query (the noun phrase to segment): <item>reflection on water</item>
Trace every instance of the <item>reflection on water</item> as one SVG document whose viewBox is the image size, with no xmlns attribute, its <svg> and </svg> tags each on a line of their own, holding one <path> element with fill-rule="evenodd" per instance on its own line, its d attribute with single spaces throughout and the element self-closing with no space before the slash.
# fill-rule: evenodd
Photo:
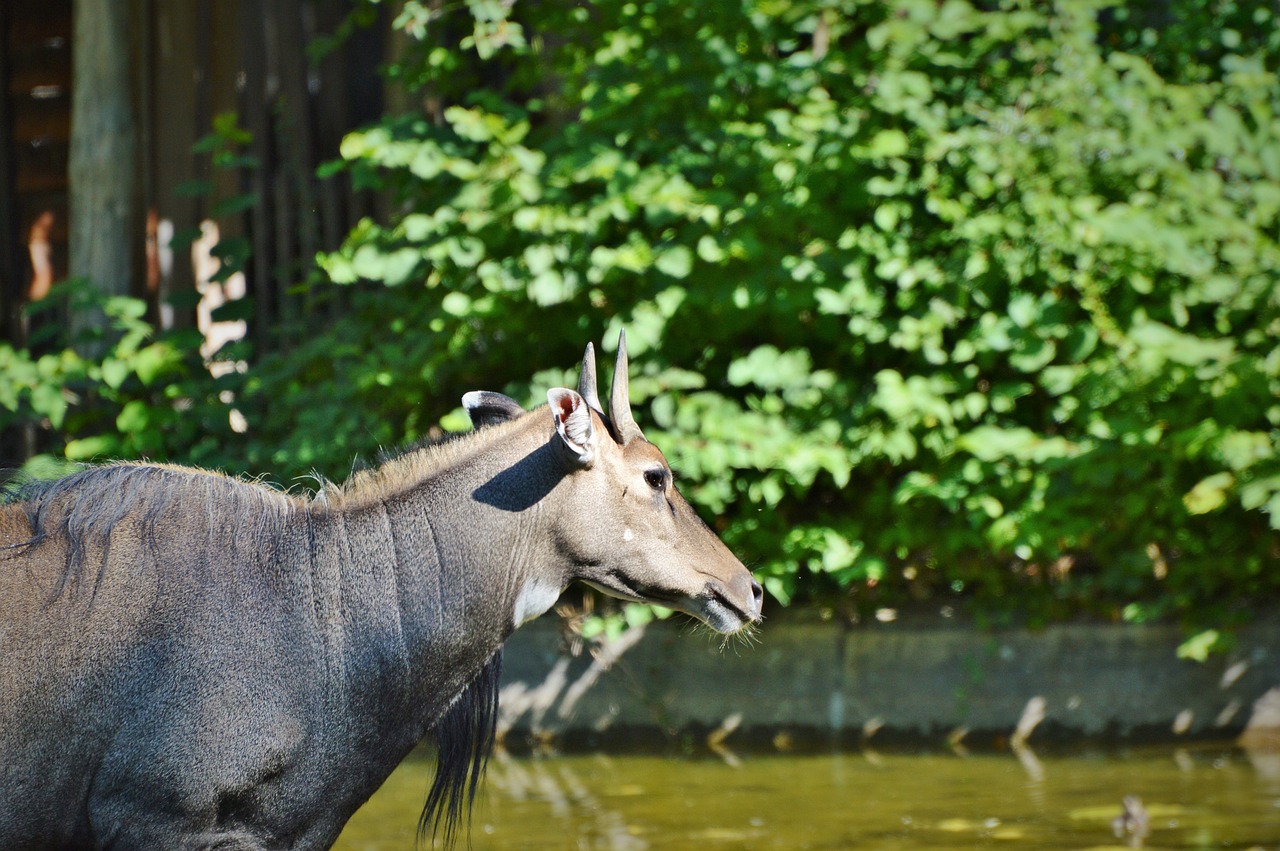
<svg viewBox="0 0 1280 851">
<path fill-rule="evenodd" d="M 495 756 L 473 818 L 472 847 L 478 851 L 537 848 L 636 851 L 640 849 L 940 849 L 994 847 L 1043 849 L 1166 848 L 1274 849 L 1280 847 L 1280 769 L 1275 754 L 1243 752 L 1228 745 L 1083 752 L 1062 755 L 1022 753 L 940 753 L 736 754 L 731 761 L 708 754 L 696 757 L 586 755 L 533 757 Z M 407 760 L 350 823 L 336 846 L 341 851 L 387 851 L 412 848 L 415 824 L 434 765 L 424 753 Z"/>
</svg>

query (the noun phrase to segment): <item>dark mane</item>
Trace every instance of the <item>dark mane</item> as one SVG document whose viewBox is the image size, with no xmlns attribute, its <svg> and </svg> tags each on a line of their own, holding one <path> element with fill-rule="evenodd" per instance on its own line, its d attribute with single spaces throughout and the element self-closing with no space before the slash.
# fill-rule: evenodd
<svg viewBox="0 0 1280 851">
<path fill-rule="evenodd" d="M 199 510 L 222 528 L 232 530 L 231 541 L 241 537 L 259 540 L 267 531 L 271 518 L 283 516 L 295 500 L 274 488 L 196 469 L 135 463 L 120 463 L 85 468 L 56 480 L 30 480 L 5 484 L 0 503 L 21 510 L 32 530 L 31 538 L 0 547 L 0 558 L 11 553 L 23 553 L 53 539 L 66 541 L 66 570 L 53 598 L 59 597 L 69 584 L 88 580 L 87 552 L 100 548 L 102 555 L 92 582 L 95 592 L 107 563 L 112 531 L 125 520 L 136 523 L 151 552 L 158 554 L 161 548 L 157 528 L 164 514 L 179 503 Z"/>
<path fill-rule="evenodd" d="M 495 741 L 502 659 L 500 648 L 433 727 L 432 734 L 437 750 L 437 769 L 418 824 L 418 840 L 423 840 L 429 831 L 433 839 L 442 832 L 445 846 L 452 846 L 460 822 L 468 822 L 477 789 Z"/>
</svg>

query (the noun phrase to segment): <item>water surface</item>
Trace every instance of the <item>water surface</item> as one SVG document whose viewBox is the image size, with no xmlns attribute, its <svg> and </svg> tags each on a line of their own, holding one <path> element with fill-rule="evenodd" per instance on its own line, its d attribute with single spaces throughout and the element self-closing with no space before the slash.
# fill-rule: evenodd
<svg viewBox="0 0 1280 851">
<path fill-rule="evenodd" d="M 1137 847 L 1114 835 L 1112 824 L 1126 795 L 1140 797 L 1150 822 L 1144 848 L 1280 849 L 1280 752 L 1250 754 L 1227 745 L 1198 745 L 1189 747 L 1075 752 L 1070 754 L 845 752 L 800 755 L 771 753 L 678 756 L 624 755 L 495 756 L 474 811 L 471 840 L 475 851 L 506 849 L 846 849 L 1088 849 Z M 352 820 L 335 847 L 341 851 L 387 851 L 412 848 L 417 817 L 434 768 L 429 753 L 411 756 Z"/>
</svg>

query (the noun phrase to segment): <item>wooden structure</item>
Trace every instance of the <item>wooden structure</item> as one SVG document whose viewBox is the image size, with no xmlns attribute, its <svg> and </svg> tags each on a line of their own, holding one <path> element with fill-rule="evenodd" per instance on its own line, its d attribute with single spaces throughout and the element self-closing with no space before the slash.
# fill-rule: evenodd
<svg viewBox="0 0 1280 851">
<path fill-rule="evenodd" d="M 12 0 L 0 7 L 0 46 L 4 60 L 0 67 L 4 104 L 0 111 L 0 132 L 5 142 L 0 151 L 0 306 L 4 321 L 0 329 L 8 339 L 20 340 L 23 335 L 18 319 L 19 306 L 31 296 L 41 297 L 52 280 L 66 276 L 67 238 L 67 161 L 70 134 L 71 34 L 71 0 Z"/>
<path fill-rule="evenodd" d="M 295 309 L 287 292 L 297 284 L 317 251 L 335 247 L 370 202 L 351 193 L 345 181 L 317 179 L 316 166 L 337 157 L 341 136 L 382 113 L 383 93 L 376 66 L 382 61 L 385 21 L 360 31 L 323 58 L 313 59 L 307 48 L 317 36 L 334 31 L 355 4 L 354 0 L 119 0 L 131 3 L 130 64 L 134 78 L 133 103 L 138 142 L 135 294 L 151 299 L 154 320 L 161 325 L 190 323 L 195 299 L 180 297 L 195 287 L 195 274 L 184 247 L 165 244 L 171 234 L 189 232 L 210 218 L 214 198 L 252 194 L 253 204 L 217 221 L 223 237 L 245 237 L 252 246 L 246 284 L 254 303 L 255 329 L 271 329 Z M 71 125 L 73 0 L 5 0 L 0 7 L 0 209 L 0 337 L 22 344 L 21 305 L 67 274 L 67 165 Z M 256 160 L 256 168 L 216 169 L 194 144 L 209 133 L 215 116 L 233 112 L 252 137 L 246 152 Z M 213 195 L 185 191 L 197 180 L 212 181 Z M 262 338 L 263 349 L 276 344 Z"/>
</svg>

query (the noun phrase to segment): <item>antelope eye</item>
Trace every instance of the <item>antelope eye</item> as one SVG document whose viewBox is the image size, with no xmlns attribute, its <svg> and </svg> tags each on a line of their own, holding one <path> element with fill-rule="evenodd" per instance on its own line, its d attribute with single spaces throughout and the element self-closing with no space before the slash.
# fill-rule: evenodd
<svg viewBox="0 0 1280 851">
<path fill-rule="evenodd" d="M 645 481 L 652 489 L 660 491 L 665 489 L 667 474 L 664 468 L 655 468 L 646 471 L 644 474 Z"/>
</svg>

